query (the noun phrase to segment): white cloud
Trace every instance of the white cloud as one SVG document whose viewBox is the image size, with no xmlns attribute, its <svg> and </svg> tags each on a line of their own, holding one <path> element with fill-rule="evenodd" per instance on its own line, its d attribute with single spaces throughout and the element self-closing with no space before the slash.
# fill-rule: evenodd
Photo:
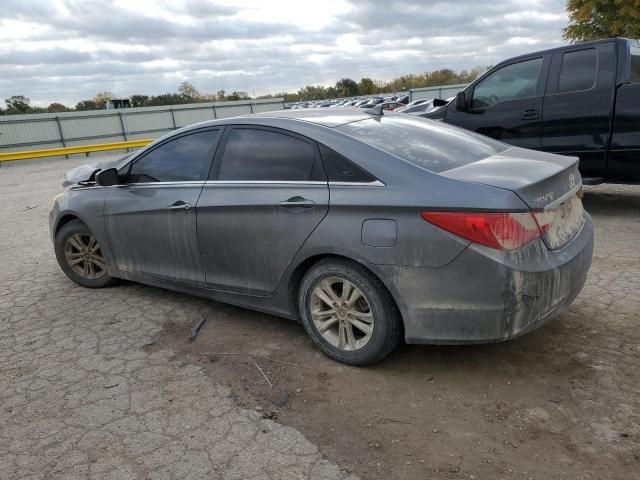
<svg viewBox="0 0 640 480">
<path fill-rule="evenodd" d="M 176 90 L 181 80 L 188 80 L 204 92 L 243 90 L 260 94 L 296 89 L 308 84 L 328 84 L 345 77 L 357 79 L 365 76 L 386 80 L 402 74 L 445 68 L 461 69 L 490 64 L 514 55 L 561 44 L 561 30 L 567 22 L 563 3 L 556 0 L 505 0 L 489 3 L 472 0 L 442 1 L 396 0 L 145 0 L 3 0 L 0 15 L 0 100 L 13 95 L 26 95 L 39 105 L 56 101 L 71 105 L 106 89 L 124 97 L 136 93 L 157 94 Z"/>
</svg>

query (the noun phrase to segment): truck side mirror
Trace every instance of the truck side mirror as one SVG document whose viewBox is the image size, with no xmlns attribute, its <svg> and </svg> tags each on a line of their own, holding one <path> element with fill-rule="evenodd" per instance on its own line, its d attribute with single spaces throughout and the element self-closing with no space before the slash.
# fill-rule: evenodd
<svg viewBox="0 0 640 480">
<path fill-rule="evenodd" d="M 455 106 L 456 110 L 461 111 L 466 111 L 467 109 L 467 105 L 464 91 L 461 91 L 456 94 L 455 99 Z"/>
<path fill-rule="evenodd" d="M 116 185 L 120 183 L 119 178 L 118 170 L 115 168 L 107 168 L 109 169 L 102 170 L 95 175 L 95 180 L 97 185 L 102 186 L 111 186 Z"/>
</svg>

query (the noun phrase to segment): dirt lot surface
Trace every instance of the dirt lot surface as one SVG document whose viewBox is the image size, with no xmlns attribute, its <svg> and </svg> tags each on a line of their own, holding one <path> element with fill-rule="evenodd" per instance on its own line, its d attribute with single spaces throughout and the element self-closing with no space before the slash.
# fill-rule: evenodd
<svg viewBox="0 0 640 480">
<path fill-rule="evenodd" d="M 83 160 L 0 168 L 0 454 L 0 478 L 114 478 L 345 479 L 351 472 L 363 479 L 640 479 L 640 253 L 640 187 L 606 186 L 588 188 L 584 204 L 594 217 L 597 239 L 594 261 L 585 289 L 568 312 L 537 331 L 515 341 L 494 345 L 455 347 L 404 346 L 379 365 L 369 368 L 345 367 L 326 358 L 315 349 L 299 324 L 267 315 L 127 282 L 99 291 L 87 291 L 67 280 L 56 265 L 48 235 L 47 216 L 52 196 L 60 190 L 61 173 Z M 201 319 L 206 320 L 195 342 L 189 342 L 190 329 Z"/>
<path fill-rule="evenodd" d="M 230 387 L 237 400 L 247 407 L 257 406 L 279 422 L 297 428 L 316 444 L 329 459 L 367 479 L 411 478 L 460 479 L 493 479 L 498 478 L 571 479 L 640 478 L 640 253 L 640 188 L 607 186 L 588 188 L 584 204 L 595 219 L 597 242 L 593 266 L 585 289 L 570 310 L 538 331 L 509 343 L 477 346 L 404 346 L 377 367 L 363 369 L 339 365 L 318 353 L 299 324 L 231 306 L 213 304 L 200 312 L 206 321 L 195 342 L 189 342 L 189 323 L 169 323 L 153 348 L 174 349 L 184 359 L 205 367 L 215 379 Z M 305 366 L 287 365 L 240 353 L 249 353 Z M 273 386 L 271 387 L 255 367 L 258 363 Z"/>
</svg>

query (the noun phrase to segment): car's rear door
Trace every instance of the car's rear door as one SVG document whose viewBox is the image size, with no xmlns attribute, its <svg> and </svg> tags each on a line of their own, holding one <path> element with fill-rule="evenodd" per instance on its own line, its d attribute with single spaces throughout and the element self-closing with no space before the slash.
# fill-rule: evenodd
<svg viewBox="0 0 640 480">
<path fill-rule="evenodd" d="M 196 285 L 204 284 L 205 275 L 197 240 L 195 207 L 210 169 L 215 149 L 221 136 L 221 129 L 204 129 L 171 138 L 134 160 L 121 171 L 122 184 L 110 188 L 106 199 L 104 211 L 109 244 L 117 265 L 121 271 L 129 273 Z"/>
<path fill-rule="evenodd" d="M 545 151 L 579 157 L 581 174 L 587 177 L 601 177 L 605 173 L 611 125 L 611 114 L 614 103 L 616 66 L 615 45 L 613 41 L 608 43 L 586 46 L 577 45 L 570 49 L 555 53 L 553 57 L 544 101 L 541 134 L 542 140 L 541 149 Z"/>
<path fill-rule="evenodd" d="M 328 211 L 329 189 L 315 142 L 283 130 L 250 126 L 230 126 L 227 130 L 217 153 L 209 180 L 205 185 L 197 205 L 197 225 L 198 239 L 206 272 L 206 284 L 211 288 L 257 295 L 268 295 L 274 291 L 294 256 Z"/>
</svg>

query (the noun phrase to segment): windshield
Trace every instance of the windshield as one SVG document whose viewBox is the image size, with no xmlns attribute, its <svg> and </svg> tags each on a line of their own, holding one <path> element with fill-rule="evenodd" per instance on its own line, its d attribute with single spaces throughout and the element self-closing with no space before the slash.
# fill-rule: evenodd
<svg viewBox="0 0 640 480">
<path fill-rule="evenodd" d="M 630 81 L 634 83 L 640 83 L 640 40 L 631 41 L 630 50 L 631 57 L 630 58 Z"/>
<path fill-rule="evenodd" d="M 471 132 L 435 121 L 401 114 L 382 116 L 341 125 L 336 129 L 365 143 L 387 152 L 428 170 L 438 173 L 468 164 L 497 154 L 507 149 L 508 145 Z"/>
</svg>

